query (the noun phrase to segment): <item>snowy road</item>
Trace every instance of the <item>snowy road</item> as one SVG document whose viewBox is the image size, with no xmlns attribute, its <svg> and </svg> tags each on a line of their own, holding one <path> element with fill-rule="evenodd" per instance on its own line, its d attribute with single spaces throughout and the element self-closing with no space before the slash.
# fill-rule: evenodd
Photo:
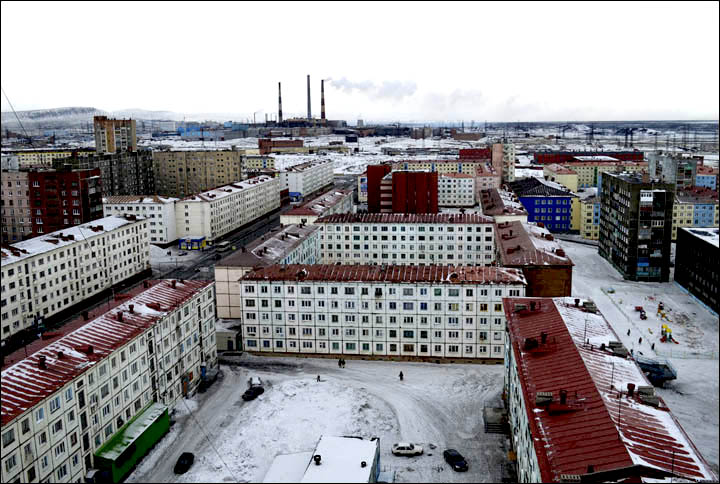
<svg viewBox="0 0 720 484">
<path fill-rule="evenodd" d="M 502 366 L 456 365 L 349 360 L 345 368 L 338 368 L 337 360 L 255 357 L 243 356 L 241 366 L 223 366 L 224 378 L 206 393 L 188 401 L 196 418 L 210 438 L 212 447 L 194 420 L 181 413 L 170 434 L 146 457 L 126 482 L 261 482 L 276 454 L 312 450 L 320 435 L 380 436 L 382 470 L 395 470 L 397 482 L 499 482 L 506 449 L 505 437 L 484 433 L 482 418 L 483 401 L 498 403 L 502 385 Z M 469 472 L 456 474 L 442 460 L 442 450 L 449 447 L 458 449 L 469 461 Z M 389 451 L 392 443 L 402 440 L 412 441 L 425 447 L 425 455 L 410 458 L 393 456 Z M 265 382 L 266 392 L 255 401 L 243 402 L 240 398 L 249 375 L 259 375 Z M 187 474 L 180 476 L 173 475 L 172 468 L 179 454 L 186 451 L 195 452 L 196 462 Z M 397 376 L 401 369 L 407 378 L 401 383 Z M 315 381 L 319 373 L 322 382 Z"/>
</svg>

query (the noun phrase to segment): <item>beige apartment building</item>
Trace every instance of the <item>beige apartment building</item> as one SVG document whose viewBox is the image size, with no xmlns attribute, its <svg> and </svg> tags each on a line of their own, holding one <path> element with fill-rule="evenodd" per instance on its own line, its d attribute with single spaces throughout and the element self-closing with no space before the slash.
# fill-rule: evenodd
<svg viewBox="0 0 720 484">
<path fill-rule="evenodd" d="M 94 116 L 94 130 L 96 151 L 101 154 L 124 152 L 130 151 L 134 152 L 137 151 L 136 121 L 131 119 L 109 119 L 105 116 Z"/>
<path fill-rule="evenodd" d="M 88 157 L 96 154 L 95 150 L 91 149 L 69 149 L 65 150 L 21 150 L 12 153 L 18 157 L 20 168 L 51 167 L 54 160 L 58 160 L 66 158 L 77 157 Z"/>
</svg>

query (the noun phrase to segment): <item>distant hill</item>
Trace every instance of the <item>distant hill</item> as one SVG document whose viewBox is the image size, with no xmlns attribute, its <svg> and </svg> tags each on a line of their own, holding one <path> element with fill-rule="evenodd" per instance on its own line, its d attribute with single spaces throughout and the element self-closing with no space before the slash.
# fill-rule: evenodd
<svg viewBox="0 0 720 484">
<path fill-rule="evenodd" d="M 60 108 L 39 110 L 17 111 L 18 116 L 24 127 L 28 130 L 53 129 L 68 129 L 92 127 L 93 117 L 97 115 L 104 115 L 114 118 L 131 118 L 139 121 L 144 120 L 201 121 L 206 121 L 210 120 L 218 122 L 234 120 L 239 122 L 248 118 L 248 114 L 216 113 L 190 113 L 186 115 L 169 111 L 153 111 L 136 108 L 109 112 L 91 107 L 66 107 Z M 21 127 L 12 111 L 2 112 L 1 120 L 3 129 L 16 131 Z"/>
</svg>

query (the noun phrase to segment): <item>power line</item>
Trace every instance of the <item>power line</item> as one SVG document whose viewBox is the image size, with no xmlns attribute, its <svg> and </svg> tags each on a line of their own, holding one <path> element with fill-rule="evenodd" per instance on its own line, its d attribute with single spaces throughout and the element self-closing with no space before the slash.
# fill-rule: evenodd
<svg viewBox="0 0 720 484">
<path fill-rule="evenodd" d="M 204 428 L 196 418 L 193 413 L 188 406 L 184 397 L 182 401 L 189 413 L 192 418 L 201 430 L 209 444 L 216 454 L 228 471 L 235 482 L 240 482 L 235 476 L 232 471 L 224 460 L 219 452 L 215 447 L 209 438 Z"/>
<path fill-rule="evenodd" d="M 0 87 L 1 90 L 12 110 L 26 137 L 30 142 L 31 147 L 32 145 L 32 141 L 30 137 L 28 135 L 14 108 L 7 95 L 4 90 Z"/>
</svg>

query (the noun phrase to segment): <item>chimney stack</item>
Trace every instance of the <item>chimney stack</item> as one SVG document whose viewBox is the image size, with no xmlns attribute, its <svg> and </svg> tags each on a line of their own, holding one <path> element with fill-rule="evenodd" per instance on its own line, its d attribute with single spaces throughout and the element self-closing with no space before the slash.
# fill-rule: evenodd
<svg viewBox="0 0 720 484">
<path fill-rule="evenodd" d="M 282 107 L 281 88 L 281 84 L 282 83 L 278 82 L 278 122 L 281 123 L 283 122 L 282 113 Z"/>
<path fill-rule="evenodd" d="M 325 109 L 324 87 L 324 80 L 321 80 L 321 120 L 324 122 L 326 120 Z"/>
<path fill-rule="evenodd" d="M 307 119 L 311 121 L 311 94 L 310 79 L 310 75 L 307 75 Z"/>
</svg>

